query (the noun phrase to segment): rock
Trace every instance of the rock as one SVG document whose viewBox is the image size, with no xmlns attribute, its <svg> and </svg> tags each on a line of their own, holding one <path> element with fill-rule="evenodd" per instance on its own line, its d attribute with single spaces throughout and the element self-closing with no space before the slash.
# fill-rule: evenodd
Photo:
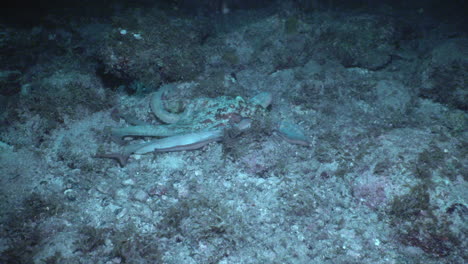
<svg viewBox="0 0 468 264">
<path fill-rule="evenodd" d="M 409 89 L 399 81 L 389 80 L 382 80 L 377 83 L 376 90 L 377 99 L 376 103 L 376 107 L 382 110 L 383 113 L 387 118 L 396 114 L 403 114 L 407 111 L 411 104 L 412 100 L 412 96 Z"/>
<path fill-rule="evenodd" d="M 134 194 L 134 196 L 133 196 L 135 200 L 142 202 L 146 202 L 146 201 L 149 197 L 149 195 L 144 191 L 140 189 L 141 190 L 137 190 Z"/>
<path fill-rule="evenodd" d="M 422 65 L 419 71 L 421 86 L 420 94 L 422 97 L 429 98 L 437 102 L 445 104 L 464 110 L 468 110 L 468 91 L 467 87 L 468 77 L 468 38 L 460 38 L 458 39 L 450 39 L 433 49 Z"/>
</svg>

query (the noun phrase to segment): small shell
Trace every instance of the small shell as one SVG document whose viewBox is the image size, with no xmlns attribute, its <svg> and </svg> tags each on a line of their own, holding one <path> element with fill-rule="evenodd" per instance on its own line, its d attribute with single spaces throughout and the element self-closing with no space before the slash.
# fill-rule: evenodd
<svg viewBox="0 0 468 264">
<path fill-rule="evenodd" d="M 255 105 L 259 105 L 263 108 L 267 108 L 272 102 L 272 94 L 268 92 L 263 92 L 255 96 L 249 100 L 251 104 Z"/>
<path fill-rule="evenodd" d="M 280 135 L 281 136 L 288 142 L 294 144 L 308 146 L 311 144 L 310 143 L 300 127 L 295 124 L 286 121 L 282 121 L 279 126 L 278 131 Z"/>
</svg>

